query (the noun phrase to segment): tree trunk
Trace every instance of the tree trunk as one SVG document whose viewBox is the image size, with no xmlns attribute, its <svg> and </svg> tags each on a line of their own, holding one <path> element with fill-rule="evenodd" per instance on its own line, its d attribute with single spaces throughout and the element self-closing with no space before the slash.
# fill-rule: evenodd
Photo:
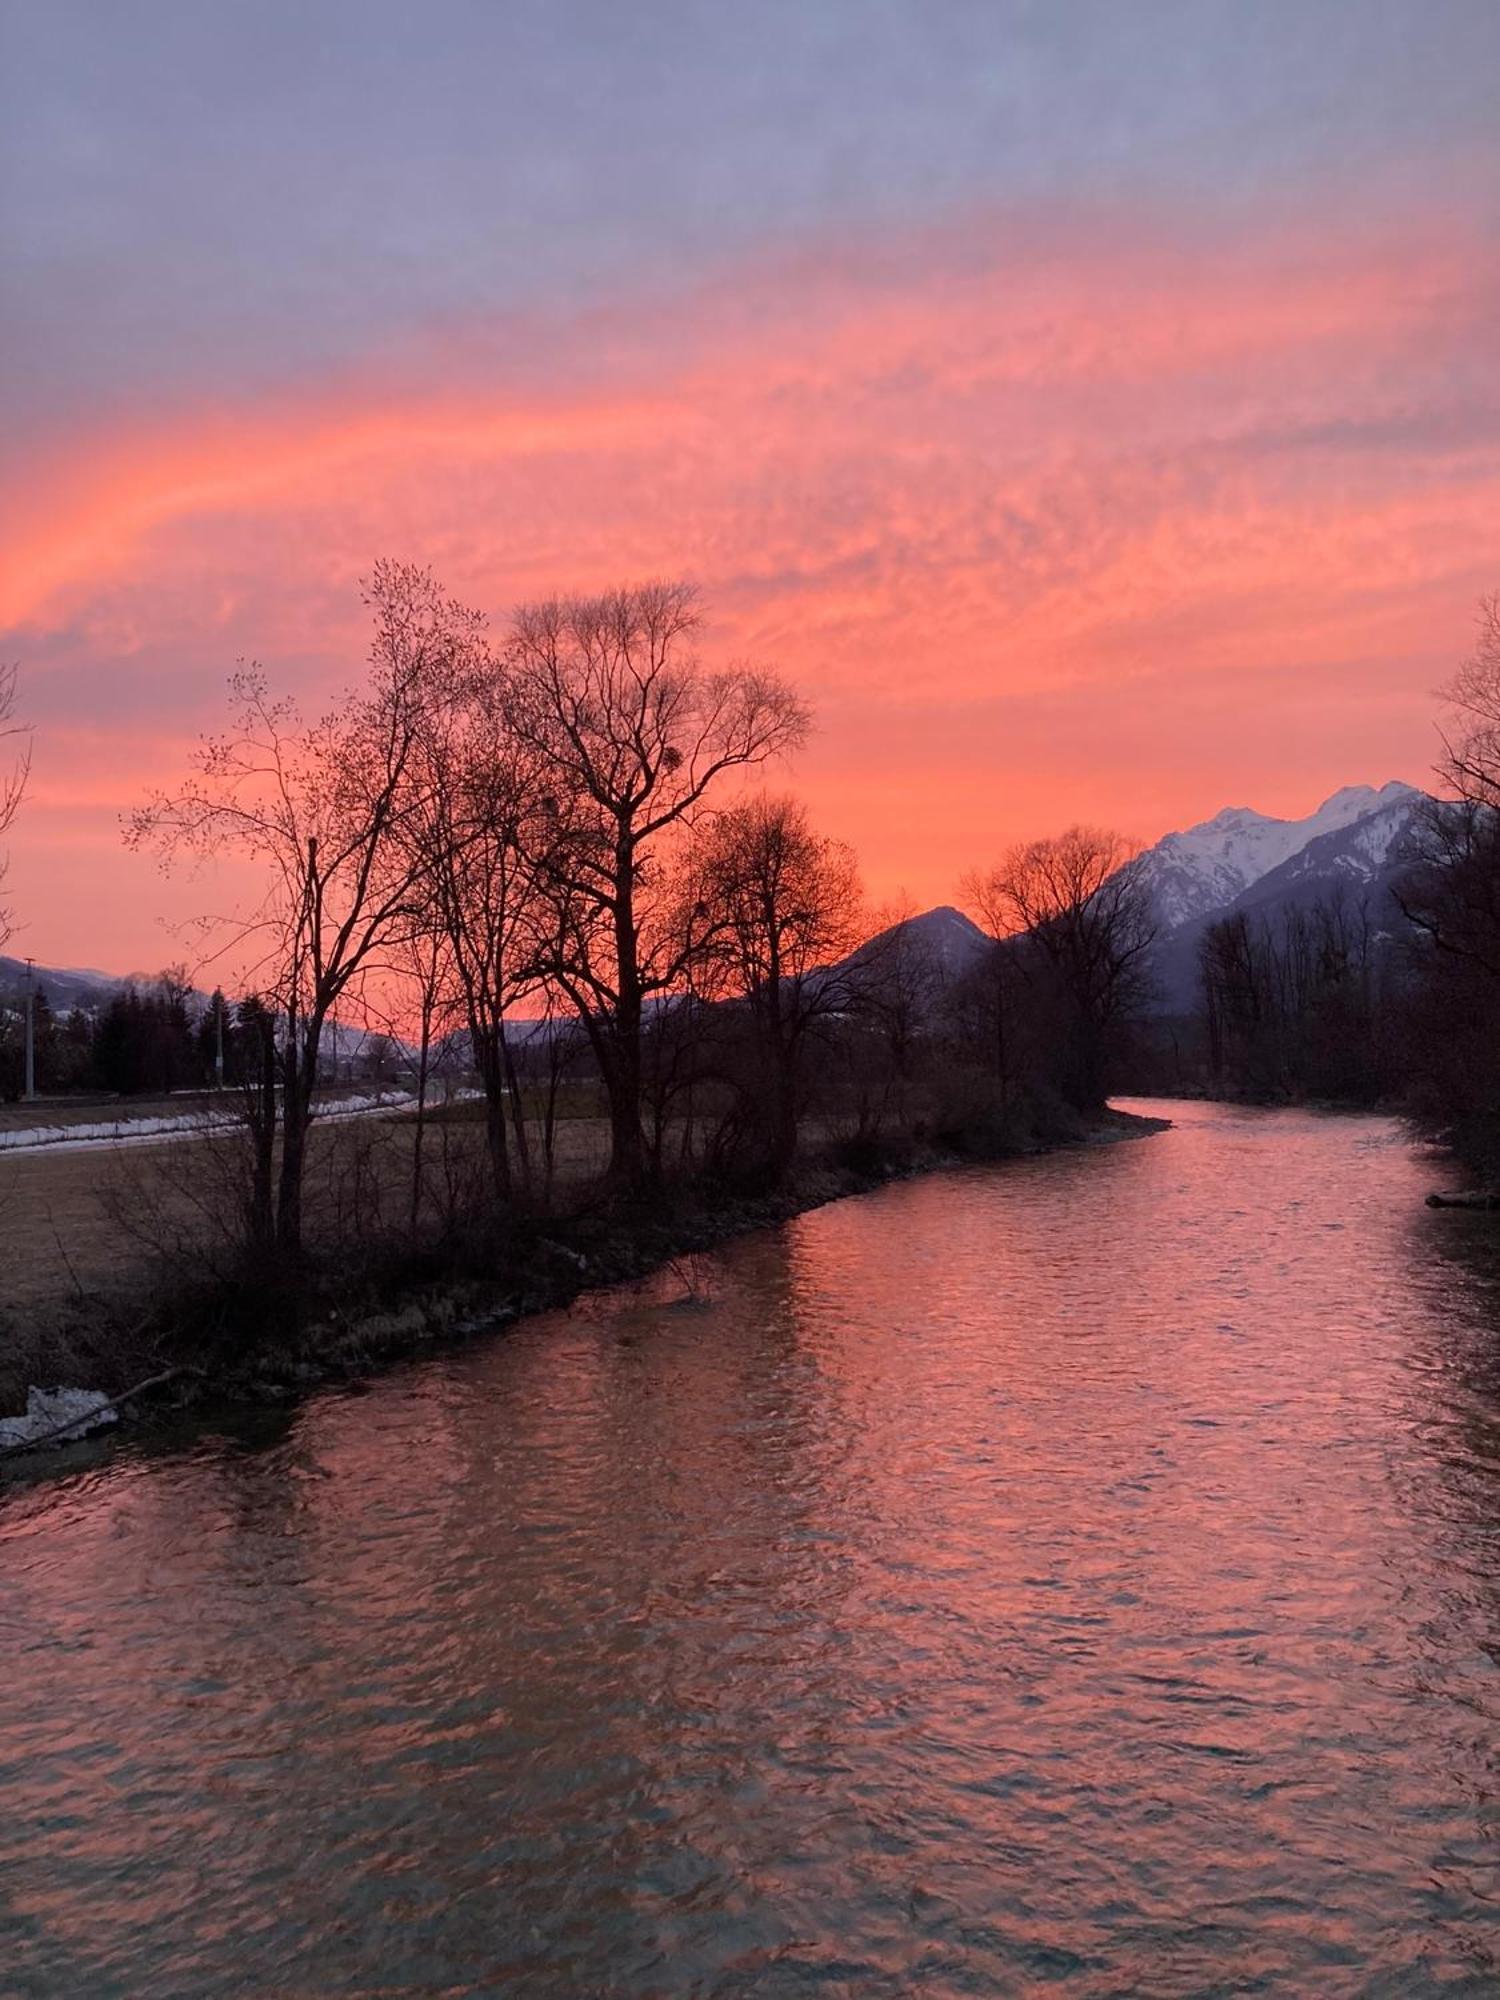
<svg viewBox="0 0 1500 2000">
<path fill-rule="evenodd" d="M 532 1182 L 530 1147 L 526 1124 L 525 1104 L 515 1063 L 513 1050 L 502 1021 L 499 1030 L 502 1064 L 511 1111 L 511 1121 L 516 1143 L 517 1157 L 523 1189 L 530 1190 Z"/>
<path fill-rule="evenodd" d="M 414 1133 L 409 1225 L 411 1235 L 415 1240 L 420 1220 L 423 1160 L 430 1045 L 430 1012 L 424 1007 L 422 1018 L 421 1039 L 419 1055 L 417 1101 Z"/>
<path fill-rule="evenodd" d="M 610 1179 L 627 1193 L 640 1193 L 646 1182 L 646 1162 L 644 1141 L 640 1120 L 640 1055 L 638 1020 L 633 1035 L 622 1025 L 614 1061 L 605 1079 L 609 1103 L 611 1132 Z"/>
<path fill-rule="evenodd" d="M 275 1149 L 278 1114 L 277 1067 L 273 1023 L 267 1015 L 260 1022 L 259 1078 L 252 1084 L 247 1078 L 252 1153 L 250 1202 L 248 1224 L 250 1246 L 257 1255 L 267 1255 L 274 1246 L 273 1194 Z"/>
<path fill-rule="evenodd" d="M 634 877 L 634 842 L 622 828 L 616 844 L 614 920 L 618 997 L 613 1019 L 614 1059 L 605 1078 L 610 1103 L 611 1135 L 610 1179 L 629 1194 L 640 1193 L 646 1182 L 646 1158 L 640 1119 L 642 1084 L 642 1000 L 633 899 Z"/>
<path fill-rule="evenodd" d="M 773 1106 L 772 1167 L 776 1180 L 781 1180 L 790 1169 L 796 1154 L 798 1138 L 795 1083 L 789 1051 L 783 1050 L 779 1055 Z"/>
<path fill-rule="evenodd" d="M 1006 1014 L 1006 977 L 1004 967 L 997 961 L 1000 947 L 996 947 L 997 957 L 995 965 L 995 1045 L 996 1067 L 1002 1111 L 1008 1109 L 1010 1090 L 1010 1066 Z"/>
<path fill-rule="evenodd" d="M 786 1021 L 779 949 L 773 947 L 770 963 L 771 975 L 765 995 L 771 1064 L 771 1168 L 775 1178 L 780 1181 L 790 1169 L 797 1148 L 797 1129 L 795 1019 Z"/>
<path fill-rule="evenodd" d="M 470 1018 L 471 1045 L 485 1100 L 485 1135 L 494 1195 L 501 1208 L 508 1206 L 511 1196 L 510 1158 L 507 1145 L 503 1063 L 500 1044 L 500 1030 L 491 1023 L 478 1021 L 471 1011 Z"/>
<path fill-rule="evenodd" d="M 309 1109 L 304 1105 L 300 1085 L 290 1081 L 285 1089 L 282 1118 L 282 1146 L 275 1233 L 277 1249 L 281 1256 L 295 1260 L 301 1254 L 303 1223 L 303 1189 Z"/>
<path fill-rule="evenodd" d="M 279 1255 L 293 1262 L 300 1257 L 303 1245 L 303 1199 L 308 1132 L 312 1119 L 312 1103 L 316 1082 L 322 1020 L 314 1013 L 304 1029 L 301 1051 L 297 1050 L 294 1025 L 289 1023 L 287 1045 L 283 1060 L 282 1149 L 276 1220 L 276 1242 Z"/>
</svg>

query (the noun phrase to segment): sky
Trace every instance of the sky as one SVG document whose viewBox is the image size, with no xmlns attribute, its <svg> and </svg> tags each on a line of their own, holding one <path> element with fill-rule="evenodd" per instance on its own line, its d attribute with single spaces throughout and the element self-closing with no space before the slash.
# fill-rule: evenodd
<svg viewBox="0 0 1500 2000">
<path fill-rule="evenodd" d="M 418 560 L 495 619 L 535 595 L 669 573 L 702 586 L 710 657 L 780 666 L 813 703 L 817 732 L 786 779 L 858 854 L 874 898 L 935 904 L 1011 842 L 1089 819 L 1147 842 L 1235 803 L 1299 817 L 1344 783 L 1428 776 L 1437 690 L 1470 646 L 1479 597 L 1500 589 L 1500 20 L 1496 0 L 981 0 L 700 0 L 464 0 L 0 2 L 0 660 L 16 660 L 35 743 L 33 790 L 9 840 L 17 949 L 48 963 L 145 970 L 194 955 L 178 926 L 218 892 L 123 849 L 118 818 L 224 717 L 226 677 L 248 657 L 314 712 L 357 675 L 365 646 L 358 580 L 381 555 Z"/>
</svg>

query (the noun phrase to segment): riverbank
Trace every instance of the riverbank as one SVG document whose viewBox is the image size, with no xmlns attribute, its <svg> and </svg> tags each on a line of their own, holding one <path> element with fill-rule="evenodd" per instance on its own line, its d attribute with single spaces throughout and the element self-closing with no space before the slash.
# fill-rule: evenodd
<svg viewBox="0 0 1500 2000">
<path fill-rule="evenodd" d="M 184 1295 L 163 1307 L 165 1323 L 121 1321 L 88 1344 L 95 1363 L 86 1387 L 123 1397 L 116 1426 L 92 1439 L 0 1457 L 0 1472 L 62 1470 L 109 1452 L 120 1438 L 178 1426 L 186 1415 L 289 1403 L 321 1385 L 356 1383 L 386 1367 L 505 1330 L 538 1313 L 568 1307 L 584 1294 L 640 1280 L 739 1237 L 886 1184 L 977 1161 L 951 1150 L 905 1140 L 862 1149 L 857 1163 L 830 1157 L 809 1160 L 782 1188 L 766 1195 L 708 1200 L 687 1189 L 668 1190 L 647 1206 L 512 1221 L 489 1269 L 466 1269 L 462 1254 L 445 1266 L 421 1255 L 379 1260 L 329 1282 L 306 1316 L 251 1342 L 233 1335 L 254 1296 L 229 1304 L 225 1324 L 204 1335 L 212 1300 Z M 1168 1128 L 1171 1121 L 1112 1110 L 1075 1130 L 1016 1148 L 1002 1159 L 1145 1137 Z M 20 1408 L 19 1373 L 56 1375 L 47 1363 L 72 1351 L 65 1342 L 58 1349 L 11 1356 L 6 1402 Z M 131 1392 L 150 1377 L 150 1400 Z M 693 1289 L 693 1273 L 685 1271 L 684 1290 Z"/>
</svg>

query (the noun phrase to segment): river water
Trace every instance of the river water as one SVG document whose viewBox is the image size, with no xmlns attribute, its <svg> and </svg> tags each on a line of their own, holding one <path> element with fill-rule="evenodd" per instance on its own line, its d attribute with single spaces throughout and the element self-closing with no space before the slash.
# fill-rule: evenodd
<svg viewBox="0 0 1500 2000">
<path fill-rule="evenodd" d="M 1423 1208 L 1439 1172 L 1382 1120 L 1171 1104 L 1175 1130 L 1140 1142 L 934 1176 L 829 1207 L 703 1260 L 696 1301 L 677 1274 L 277 1417 L 13 1493 L 0 1502 L 0 1990 L 25 1994 L 1083 1995 L 1495 1993 L 1500 1976 L 1500 1220 Z"/>
</svg>

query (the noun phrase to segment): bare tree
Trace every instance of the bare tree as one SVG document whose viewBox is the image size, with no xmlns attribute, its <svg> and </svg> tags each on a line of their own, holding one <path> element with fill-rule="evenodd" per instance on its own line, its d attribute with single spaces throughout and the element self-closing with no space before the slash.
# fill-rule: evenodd
<svg viewBox="0 0 1500 2000">
<path fill-rule="evenodd" d="M 700 939 L 671 921 L 671 844 L 694 826 L 715 783 L 733 769 L 756 765 L 797 745 L 808 727 L 805 708 L 779 676 L 745 666 L 710 672 L 692 651 L 700 620 L 696 593 L 680 582 L 658 582 L 588 598 L 554 599 L 516 612 L 508 655 L 515 698 L 511 727 L 549 762 L 559 836 L 550 873 L 554 900 L 552 977 L 581 1017 L 608 1097 L 611 1127 L 610 1177 L 625 1190 L 640 1189 L 648 1161 L 641 1121 L 643 1016 L 648 1002 L 677 988 Z"/>
<path fill-rule="evenodd" d="M 1353 1102 L 1373 1102 L 1385 1088 L 1390 1073 L 1385 1025 L 1390 1010 L 1388 934 L 1369 898 L 1336 890 L 1322 897 L 1259 914 L 1239 912 L 1208 925 L 1199 944 L 1200 1001 L 1211 1073 L 1219 1087 L 1254 1098 L 1310 1095 Z"/>
<path fill-rule="evenodd" d="M 1500 982 L 1500 718 L 1500 596 L 1482 600 L 1476 649 L 1443 692 L 1448 711 L 1437 775 L 1446 796 L 1432 798 L 1417 808 L 1411 871 L 1395 890 L 1401 910 L 1434 957 L 1464 962 L 1484 978 Z"/>
<path fill-rule="evenodd" d="M 4 836 L 20 809 L 30 771 L 32 738 L 29 728 L 14 719 L 19 669 L 13 664 L 0 666 L 0 745 L 5 747 L 8 761 L 0 771 L 0 837 Z M 0 945 L 4 945 L 11 934 L 10 911 L 0 903 Z M 0 854 L 0 890 L 4 889 L 6 858 Z"/>
<path fill-rule="evenodd" d="M 1131 848 L 1119 835 L 1096 828 L 1074 827 L 1058 837 L 1018 845 L 991 874 L 970 887 L 991 928 L 1019 939 L 1014 958 L 1023 976 L 1046 978 L 1061 1013 L 1069 1047 L 1062 1080 L 1069 1095 L 1085 1109 L 1103 1102 L 1108 1061 L 1117 1032 L 1140 1008 L 1150 988 L 1150 953 L 1157 934 L 1151 898 Z"/>
<path fill-rule="evenodd" d="M 1412 1109 L 1421 1130 L 1450 1138 L 1465 1157 L 1490 1172 L 1500 1171 L 1500 599 L 1500 593 L 1481 602 L 1476 648 L 1444 692 L 1447 707 L 1437 774 L 1442 794 L 1417 807 L 1409 871 L 1396 885 L 1395 898 L 1411 929 L 1413 990 L 1408 1023 Z"/>
<path fill-rule="evenodd" d="M 290 702 L 274 700 L 258 667 L 243 670 L 233 678 L 233 724 L 228 734 L 204 742 L 193 773 L 176 793 L 154 795 L 126 821 L 127 843 L 155 848 L 168 866 L 176 858 L 235 852 L 260 865 L 267 877 L 264 899 L 230 940 L 254 957 L 252 973 L 273 1019 L 275 1085 L 264 1075 L 249 1102 L 256 1164 L 250 1229 L 257 1244 L 295 1257 L 302 1245 L 304 1175 L 323 1031 L 333 1009 L 358 989 L 392 945 L 415 926 L 420 865 L 406 829 L 422 810 L 420 743 L 426 711 L 445 696 L 477 630 L 475 615 L 442 597 L 426 571 L 382 562 L 365 588 L 375 627 L 365 681 L 317 724 L 303 725 Z M 273 1202 L 271 1193 L 278 1118 L 281 1151 Z"/>
<path fill-rule="evenodd" d="M 1450 711 L 1450 725 L 1443 731 L 1443 753 L 1437 772 L 1455 799 L 1477 806 L 1500 810 L 1500 596 L 1500 592 L 1481 601 L 1475 649 L 1443 692 Z"/>
<path fill-rule="evenodd" d="M 421 1218 L 425 1185 L 425 1147 L 429 1096 L 435 1056 L 442 1054 L 439 1037 L 442 1022 L 454 1009 L 451 953 L 446 936 L 439 927 L 430 922 L 412 928 L 396 942 L 391 961 L 396 983 L 393 997 L 400 1011 L 390 1010 L 383 1032 L 392 1045 L 409 1040 L 415 1027 L 414 1103 L 407 1229 L 415 1239 Z"/>
<path fill-rule="evenodd" d="M 793 798 L 748 799 L 714 816 L 688 870 L 687 893 L 707 920 L 708 947 L 721 973 L 720 991 L 741 996 L 751 1024 L 758 1061 L 755 1093 L 762 1111 L 768 1163 L 773 1173 L 781 1174 L 793 1159 L 807 1085 L 807 1057 L 817 1026 L 848 1010 L 851 982 L 833 969 L 857 944 L 862 897 L 854 855 L 846 845 L 814 832 L 805 808 Z"/>
</svg>

